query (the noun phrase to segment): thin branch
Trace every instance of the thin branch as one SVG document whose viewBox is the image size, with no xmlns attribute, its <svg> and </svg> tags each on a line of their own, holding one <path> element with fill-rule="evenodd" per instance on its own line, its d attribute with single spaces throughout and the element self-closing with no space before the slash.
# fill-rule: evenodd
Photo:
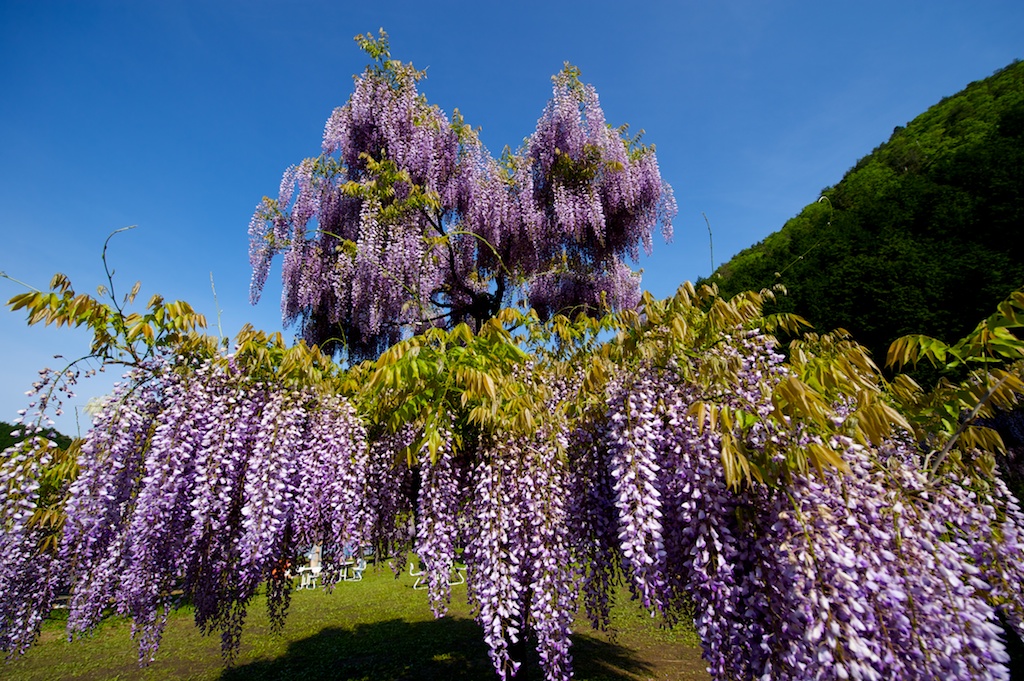
<svg viewBox="0 0 1024 681">
<path fill-rule="evenodd" d="M 941 465 L 949 455 L 955 443 L 965 430 L 970 426 L 984 406 L 1005 382 L 1010 378 L 1010 374 L 1007 374 L 988 390 L 981 400 L 976 404 L 967 417 L 962 420 L 956 431 L 950 438 L 940 452 L 934 452 L 929 453 L 925 460 L 925 469 L 931 468 L 933 480 L 937 471 Z M 938 454 L 934 464 L 930 466 L 929 462 L 933 454 Z"/>
<path fill-rule="evenodd" d="M 217 322 L 218 334 L 222 341 L 224 340 L 224 336 L 221 323 L 221 317 L 222 311 L 219 304 L 215 287 L 213 272 L 211 270 L 210 275 L 211 288 L 217 315 Z"/>
<path fill-rule="evenodd" d="M 713 250 L 713 238 L 711 226 L 706 214 L 702 210 L 702 216 L 704 217 L 707 227 L 709 235 L 709 243 L 711 266 L 711 273 L 715 273 L 715 264 Z"/>
<path fill-rule="evenodd" d="M 109 267 L 107 260 L 107 251 L 110 240 L 118 233 L 127 231 L 136 228 L 138 225 L 132 225 L 115 230 L 109 234 L 104 243 L 101 257 L 108 281 L 109 287 L 109 294 L 115 308 L 123 320 L 124 316 L 122 308 L 118 303 L 116 297 L 112 278 L 114 273 Z"/>
<path fill-rule="evenodd" d="M 54 372 L 54 378 L 49 387 L 45 395 L 39 399 L 40 407 L 39 415 L 35 420 L 35 426 L 41 428 L 42 420 L 44 417 L 44 410 L 49 408 L 52 399 L 60 383 L 67 381 L 66 375 L 80 363 L 91 359 L 95 359 L 100 361 L 102 365 L 107 364 L 107 360 L 94 353 L 91 353 L 70 362 L 62 369 L 58 372 Z M 76 408 L 76 425 L 77 423 L 77 406 Z"/>
<path fill-rule="evenodd" d="M 0 278 L 4 278 L 38 293 L 42 293 L 40 290 L 32 286 L 9 275 L 4 271 L 0 271 Z"/>
</svg>

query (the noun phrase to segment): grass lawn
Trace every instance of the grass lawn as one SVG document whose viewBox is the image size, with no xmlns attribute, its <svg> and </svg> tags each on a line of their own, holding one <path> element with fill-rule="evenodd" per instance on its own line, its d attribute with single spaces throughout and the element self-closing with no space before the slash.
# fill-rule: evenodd
<svg viewBox="0 0 1024 681">
<path fill-rule="evenodd" d="M 267 679 L 412 680 L 416 679 L 489 680 L 495 678 L 479 627 L 472 621 L 465 599 L 465 585 L 454 587 L 450 616 L 435 621 L 428 606 L 426 592 L 412 589 L 413 579 L 406 573 L 396 580 L 390 570 L 369 568 L 363 581 L 339 584 L 331 594 L 322 589 L 295 591 L 282 634 L 272 635 L 262 598 L 251 603 L 239 655 L 233 667 L 226 668 L 220 656 L 220 637 L 203 637 L 194 625 L 190 608 L 184 607 L 171 614 L 156 661 L 140 669 L 129 622 L 110 617 L 88 638 L 67 643 L 59 616 L 45 623 L 40 640 L 25 656 L 0 666 L 0 677 L 10 680 L 193 679 L 232 681 L 257 681 Z M 577 679 L 619 681 L 643 679 L 708 679 L 695 635 L 690 628 L 663 629 L 624 595 L 613 610 L 614 633 L 593 632 L 582 618 L 577 624 L 573 652 Z M 542 678 L 535 660 L 531 662 L 528 679 Z"/>
</svg>

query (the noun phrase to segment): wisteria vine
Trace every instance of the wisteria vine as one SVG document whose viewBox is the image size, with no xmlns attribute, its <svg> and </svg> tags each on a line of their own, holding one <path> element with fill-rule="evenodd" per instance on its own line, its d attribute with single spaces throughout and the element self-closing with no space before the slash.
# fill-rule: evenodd
<svg viewBox="0 0 1024 681">
<path fill-rule="evenodd" d="M 220 631 L 226 657 L 236 652 L 247 604 L 262 582 L 283 583 L 300 547 L 320 542 L 328 546 L 369 542 L 375 510 L 351 502 L 364 499 L 369 477 L 364 428 L 351 407 L 338 397 L 319 398 L 311 392 L 252 379 L 231 363 L 209 361 L 190 367 L 162 364 L 134 371 L 107 401 L 82 444 L 79 475 L 70 487 L 63 536 L 48 583 L 55 589 L 70 587 L 69 633 L 93 629 L 112 603 L 116 612 L 132 617 L 142 660 L 153 657 L 175 591 L 183 592 L 194 603 L 197 624 L 206 631 Z M 289 589 L 268 590 L 272 620 L 281 623 Z M 49 610 L 50 599 L 39 600 L 35 619 Z M 19 464 L 14 458 L 5 461 L 5 470 Z M 30 511 L 30 496 L 19 501 Z M 5 606 L 4 622 L 13 621 Z M 16 567 L 13 557 L 4 568 Z M 6 649 L 24 648 L 21 642 Z"/>
</svg>

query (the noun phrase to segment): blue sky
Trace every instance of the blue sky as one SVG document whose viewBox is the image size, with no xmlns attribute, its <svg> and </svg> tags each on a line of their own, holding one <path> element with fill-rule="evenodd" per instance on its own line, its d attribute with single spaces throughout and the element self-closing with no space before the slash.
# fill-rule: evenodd
<svg viewBox="0 0 1024 681">
<path fill-rule="evenodd" d="M 138 228 L 113 239 L 108 255 L 120 291 L 142 280 L 142 301 L 154 293 L 190 302 L 210 319 L 211 329 L 233 336 L 246 321 L 266 330 L 280 330 L 278 268 L 258 307 L 248 305 L 247 221 L 261 196 L 275 194 L 284 168 L 318 152 L 324 124 L 332 109 L 343 104 L 366 60 L 351 37 L 383 27 L 391 37 L 392 56 L 428 70 L 420 91 L 449 114 L 457 106 L 494 155 L 530 135 L 552 90 L 549 78 L 568 60 L 597 88 L 609 122 L 646 130 L 645 141 L 656 145 L 663 176 L 675 189 L 680 209 L 672 244 L 656 243 L 654 255 L 643 261 L 645 287 L 660 297 L 712 270 L 705 213 L 713 228 L 715 265 L 775 231 L 893 132 L 937 101 L 1024 55 L 1024 4 L 1017 0 L 809 2 L 800 1 L 518 2 L 392 2 L 130 0 L 65 2 L 4 0 L 0 8 L 0 271 L 43 289 L 54 272 L 65 272 L 81 292 L 105 282 L 100 255 L 107 234 L 130 224 Z M 86 334 L 25 326 L 23 314 L 0 313 L 0 420 L 13 420 L 38 369 L 87 351 Z M 58 426 L 75 433 L 74 407 L 109 389 L 110 378 L 86 382 Z M 25 289 L 0 279 L 0 298 L 5 300 Z"/>
</svg>

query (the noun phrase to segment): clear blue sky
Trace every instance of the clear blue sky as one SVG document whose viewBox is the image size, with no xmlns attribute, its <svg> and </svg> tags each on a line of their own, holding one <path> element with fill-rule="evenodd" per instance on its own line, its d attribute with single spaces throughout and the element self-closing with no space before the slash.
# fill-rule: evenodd
<svg viewBox="0 0 1024 681">
<path fill-rule="evenodd" d="M 187 300 L 207 315 L 215 333 L 218 317 L 209 279 L 213 273 L 224 333 L 232 336 L 246 321 L 266 330 L 280 330 L 278 268 L 259 306 L 248 304 L 247 223 L 262 195 L 275 194 L 284 168 L 318 152 L 324 123 L 334 107 L 343 105 L 366 61 L 351 37 L 385 27 L 394 57 L 428 70 L 421 91 L 448 113 L 458 107 L 495 156 L 530 134 L 550 94 L 550 77 L 568 60 L 597 88 L 609 122 L 646 129 L 645 141 L 655 144 L 664 178 L 674 186 L 680 208 L 673 244 L 656 243 L 654 256 L 644 261 L 644 286 L 660 297 L 712 270 L 705 213 L 713 228 L 716 265 L 776 230 L 892 133 L 929 106 L 1024 55 L 1024 3 L 1016 0 L 810 2 L 745 0 L 628 2 L 343 2 L 339 1 L 181 0 L 67 2 L 2 0 L 0 18 L 0 270 L 42 289 L 59 270 L 85 292 L 104 282 L 99 252 L 108 233 L 131 224 L 139 228 L 115 238 L 108 253 L 122 291 L 141 278 L 143 300 L 153 293 Z M 53 353 L 76 356 L 88 349 L 85 334 L 25 327 L 23 314 L 0 313 L 0 420 L 13 420 L 39 367 L 55 364 Z M 100 380 L 83 386 L 77 405 L 110 386 Z M 0 279 L 3 301 L 24 289 Z M 73 407 L 59 427 L 75 432 Z"/>
</svg>

